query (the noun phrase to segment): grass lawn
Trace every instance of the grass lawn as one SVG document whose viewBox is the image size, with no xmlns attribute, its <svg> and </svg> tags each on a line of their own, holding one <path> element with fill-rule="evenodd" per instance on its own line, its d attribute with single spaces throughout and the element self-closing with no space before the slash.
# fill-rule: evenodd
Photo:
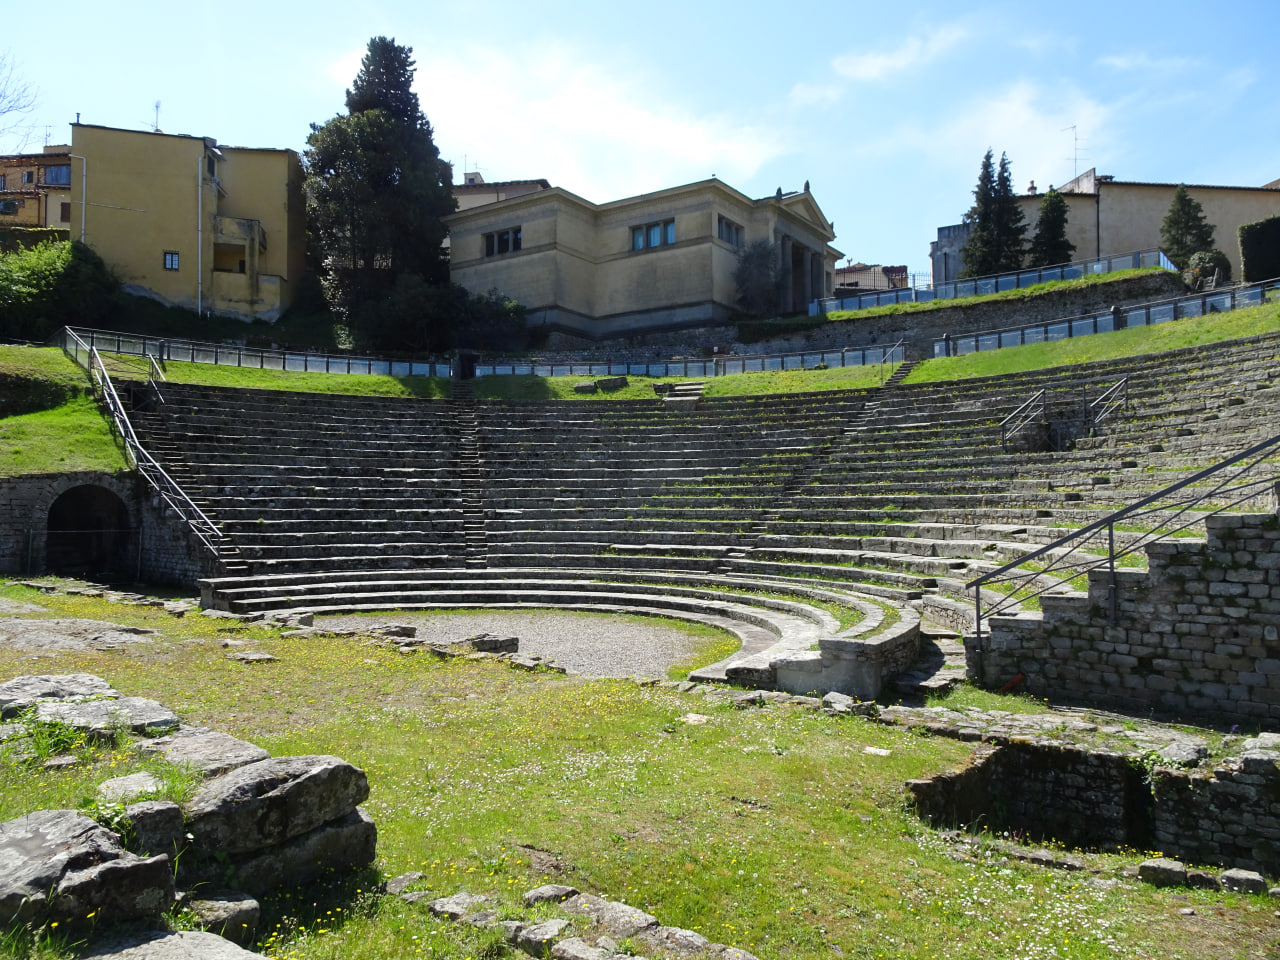
<svg viewBox="0 0 1280 960">
<path fill-rule="evenodd" d="M 92 397 L 81 396 L 53 409 L 32 413 L 0 418 L 0 476 L 14 476 L 55 472 L 94 471 L 116 472 L 129 469 L 122 446 Z"/>
<path fill-rule="evenodd" d="M 0 374 L 26 379 L 50 381 L 69 390 L 83 390 L 89 387 L 88 375 L 58 347 L 38 347 L 14 345 L 0 345 Z"/>
<path fill-rule="evenodd" d="M 163 369 L 168 382 L 251 389 L 364 396 L 415 397 L 427 399 L 449 397 L 452 382 L 446 378 L 419 376 L 396 377 L 384 375 L 341 374 L 272 370 L 177 361 L 168 361 Z M 113 377 L 128 379 L 146 379 L 148 372 L 146 361 L 139 358 L 103 354 L 104 360 Z"/>
<path fill-rule="evenodd" d="M 971 353 L 963 356 L 928 360 L 915 367 L 905 378 L 904 383 L 938 382 L 1013 373 L 1181 349 L 1280 330 L 1280 305 L 1269 303 L 1255 307 L 1185 319 L 1161 324 L 1050 342 Z"/>
<path fill-rule="evenodd" d="M 540 883 L 560 881 L 646 909 L 668 925 L 687 927 L 765 958 L 1140 958 L 1263 957 L 1276 947 L 1272 900 L 1196 890 L 1163 891 L 1118 876 L 1135 857 L 1085 853 L 1086 874 L 1045 870 L 994 856 L 971 863 L 918 821 L 904 803 L 903 781 L 963 764 L 971 748 L 957 741 L 779 706 L 743 710 L 668 689 L 513 670 L 501 665 L 410 656 L 354 639 L 281 639 L 274 631 L 110 603 L 97 597 L 45 596 L 16 584 L 0 585 L 0 596 L 45 605 L 43 616 L 86 617 L 158 629 L 158 637 L 122 650 L 43 652 L 34 664 L 29 653 L 0 647 L 0 679 L 26 673 L 96 672 L 126 694 L 154 697 L 184 719 L 257 742 L 276 754 L 335 753 L 368 771 L 372 792 L 366 807 L 379 826 L 377 871 L 304 891 L 285 891 L 265 901 L 260 950 L 278 958 L 512 957 L 493 935 L 434 920 L 423 907 L 372 893 L 379 876 L 422 870 L 420 887 L 441 896 L 464 890 L 498 897 L 505 917 L 529 916 L 518 895 Z M 11 762 L 0 763 L 0 818 L 89 796 L 95 783 L 129 767 L 114 750 L 77 769 L 37 772 Z M 228 661 L 217 639 L 230 633 L 278 656 L 278 662 L 249 666 Z M 10 944 L 0 956 L 31 956 L 24 944 Z M 693 712 L 707 719 L 698 726 L 681 719 Z"/>
</svg>

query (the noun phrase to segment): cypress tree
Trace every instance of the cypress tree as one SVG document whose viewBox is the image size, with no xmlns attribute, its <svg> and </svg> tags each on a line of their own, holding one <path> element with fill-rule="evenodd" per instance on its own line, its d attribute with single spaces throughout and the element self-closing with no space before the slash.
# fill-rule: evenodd
<svg viewBox="0 0 1280 960">
<path fill-rule="evenodd" d="M 1179 270 L 1186 269 L 1193 254 L 1213 249 L 1214 227 L 1206 221 L 1201 204 L 1189 195 L 1184 184 L 1179 184 L 1175 191 L 1169 210 L 1161 225 L 1161 242 L 1164 252 Z"/>
<path fill-rule="evenodd" d="M 1026 227 L 1025 220 L 1012 187 L 1012 179 L 1007 155 L 1003 154 L 997 171 L 993 158 L 993 151 L 989 148 L 982 161 L 978 182 L 974 191 L 975 202 L 963 221 L 972 224 L 973 229 L 961 252 L 964 267 L 961 276 L 977 277 L 1015 270 L 1021 268 Z"/>
<path fill-rule="evenodd" d="M 1074 255 L 1075 247 L 1067 238 L 1068 206 L 1066 199 L 1057 191 L 1050 188 L 1041 201 L 1036 231 L 1029 248 L 1028 266 L 1039 267 L 1069 262 Z"/>
</svg>

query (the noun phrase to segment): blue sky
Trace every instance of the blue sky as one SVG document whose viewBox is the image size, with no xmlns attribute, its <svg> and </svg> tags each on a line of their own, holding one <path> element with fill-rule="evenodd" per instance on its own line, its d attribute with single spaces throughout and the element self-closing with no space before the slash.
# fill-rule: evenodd
<svg viewBox="0 0 1280 960">
<path fill-rule="evenodd" d="M 338 113 L 369 36 L 387 35 L 415 49 L 418 94 L 444 158 L 494 179 L 542 178 L 598 202 L 714 176 L 755 197 L 800 188 L 806 179 L 837 233 L 836 246 L 853 259 L 927 270 L 927 248 L 939 225 L 957 222 L 968 206 L 984 149 L 1008 152 L 1016 186 L 1060 184 L 1090 167 L 1129 180 L 1259 185 L 1280 177 L 1280 60 L 1267 40 L 1280 19 L 1273 1 L 1091 5 L 1015 3 L 932 4 L 653 2 L 643 4 L 551 2 L 237 2 L 191 7 L 154 3 L 63 0 L 54 42 L 26 30 L 10 34 L 9 60 L 37 94 L 38 106 L 0 140 L 4 153 L 68 141 L 70 121 L 150 129 L 158 99 L 162 131 L 212 136 L 224 144 L 303 148 L 310 125 Z"/>
</svg>

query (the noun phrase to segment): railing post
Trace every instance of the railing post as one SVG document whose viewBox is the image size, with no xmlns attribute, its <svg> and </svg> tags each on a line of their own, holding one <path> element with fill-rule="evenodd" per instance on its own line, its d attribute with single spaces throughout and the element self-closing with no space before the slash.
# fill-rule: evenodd
<svg viewBox="0 0 1280 960">
<path fill-rule="evenodd" d="M 1114 524 L 1112 521 L 1108 526 L 1108 564 L 1109 570 L 1110 604 L 1109 623 L 1114 626 L 1117 622 L 1118 614 L 1118 586 L 1116 574 L 1115 557 Z"/>
</svg>

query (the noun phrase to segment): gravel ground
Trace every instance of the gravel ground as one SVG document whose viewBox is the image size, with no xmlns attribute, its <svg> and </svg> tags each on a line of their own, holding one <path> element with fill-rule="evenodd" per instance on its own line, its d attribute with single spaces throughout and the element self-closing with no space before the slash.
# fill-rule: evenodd
<svg viewBox="0 0 1280 960">
<path fill-rule="evenodd" d="M 546 612 L 425 615 L 404 613 L 378 618 L 347 616 L 317 618 L 316 627 L 367 627 L 376 623 L 392 622 L 416 625 L 419 638 L 437 641 L 454 641 L 483 633 L 519 638 L 519 653 L 551 659 L 573 671 L 591 677 L 665 676 L 670 665 L 688 661 L 698 642 L 674 626 L 632 622 L 620 618 L 585 616 L 550 611 Z"/>
<path fill-rule="evenodd" d="M 107 622 L 77 619 L 27 619 L 5 618 L 0 620 L 0 645 L 22 650 L 104 650 L 115 649 L 142 642 L 149 642 L 151 630 L 123 626 Z"/>
</svg>

